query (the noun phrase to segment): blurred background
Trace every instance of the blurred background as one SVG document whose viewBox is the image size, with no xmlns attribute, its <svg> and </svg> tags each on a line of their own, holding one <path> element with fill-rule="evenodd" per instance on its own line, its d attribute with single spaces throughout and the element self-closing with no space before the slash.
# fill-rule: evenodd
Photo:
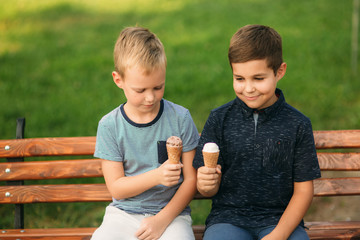
<svg viewBox="0 0 360 240">
<path fill-rule="evenodd" d="M 224 0 L 220 1 L 198 0 L 98 0 L 94 1 L 76 0 L 0 0 L 0 139 L 15 138 L 16 118 L 26 117 L 25 137 L 95 136 L 98 122 L 101 117 L 125 101 L 122 91 L 113 83 L 111 75 L 113 68 L 113 48 L 116 38 L 124 27 L 137 25 L 148 28 L 158 36 L 164 44 L 168 62 L 166 87 L 164 97 L 189 109 L 200 133 L 209 114 L 210 110 L 231 100 L 235 97 L 232 87 L 232 75 L 227 58 L 228 42 L 237 29 L 247 24 L 261 24 L 273 27 L 282 36 L 284 60 L 288 66 L 286 75 L 277 86 L 283 90 L 287 102 L 298 109 L 311 119 L 314 130 L 347 129 L 360 129 L 360 88 L 357 38 L 352 36 L 358 28 L 353 0 L 304 0 L 300 1 L 274 0 Z M 25 213 L 34 217 L 26 217 L 25 227 L 97 227 L 101 223 L 106 203 L 76 204 L 69 205 L 53 204 L 33 204 L 25 207 Z M 347 197 L 333 198 L 316 198 L 305 219 L 310 220 L 360 220 L 360 197 Z M 194 224 L 203 224 L 210 207 L 210 201 L 205 200 L 192 203 Z M 13 221 L 11 205 L 0 205 L 0 228 L 12 228 Z M 103 182 L 102 178 L 93 181 Z"/>
</svg>

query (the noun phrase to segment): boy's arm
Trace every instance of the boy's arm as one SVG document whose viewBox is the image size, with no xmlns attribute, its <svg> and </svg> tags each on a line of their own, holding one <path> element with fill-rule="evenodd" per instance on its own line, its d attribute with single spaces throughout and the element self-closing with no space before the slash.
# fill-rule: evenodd
<svg viewBox="0 0 360 240">
<path fill-rule="evenodd" d="M 276 240 L 287 239 L 299 224 L 303 218 L 310 205 L 312 201 L 314 188 L 313 187 L 313 181 L 307 181 L 303 182 L 294 182 L 294 192 L 292 197 L 288 205 L 278 223 L 274 230 L 268 235 L 261 239 L 263 240 L 268 240 L 272 239 Z"/>
<path fill-rule="evenodd" d="M 121 162 L 106 160 L 102 160 L 102 169 L 105 181 L 108 189 L 111 195 L 116 199 L 122 199 L 132 197 L 138 195 L 155 186 L 161 184 L 167 186 L 172 186 L 178 183 L 180 176 L 181 168 L 181 164 L 171 164 L 167 162 L 167 161 L 158 168 L 135 176 L 125 176 L 124 170 L 123 163 Z"/>
<path fill-rule="evenodd" d="M 192 164 L 195 153 L 195 149 L 191 151 L 182 153 L 183 170 L 183 174 L 184 180 L 175 194 L 168 204 L 162 209 L 159 213 L 152 217 L 145 218 L 136 234 L 139 239 L 144 239 L 150 236 L 155 238 L 159 238 L 165 230 L 168 225 L 179 215 L 190 202 L 193 198 L 196 192 L 196 171 L 193 167 Z"/>
</svg>

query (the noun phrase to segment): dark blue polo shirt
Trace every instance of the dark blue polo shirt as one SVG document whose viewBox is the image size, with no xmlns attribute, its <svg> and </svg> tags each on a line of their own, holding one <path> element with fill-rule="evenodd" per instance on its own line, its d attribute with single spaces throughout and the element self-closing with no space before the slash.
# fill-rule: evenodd
<svg viewBox="0 0 360 240">
<path fill-rule="evenodd" d="M 260 227 L 272 225 L 276 225 L 288 204 L 293 194 L 293 182 L 301 182 L 315 179 L 321 176 L 315 148 L 312 128 L 310 120 L 296 109 L 287 104 L 281 90 L 277 89 L 276 93 L 279 97 L 276 103 L 269 107 L 258 111 L 250 108 L 238 98 L 212 111 L 203 129 L 193 164 L 196 169 L 203 166 L 202 147 L 207 142 L 214 142 L 218 144 L 220 149 L 219 163 L 222 167 L 222 178 L 219 191 L 212 199 L 212 209 L 206 221 L 207 227 L 216 223 L 228 223 L 242 227 Z M 255 125 L 254 113 L 258 117 Z"/>
</svg>

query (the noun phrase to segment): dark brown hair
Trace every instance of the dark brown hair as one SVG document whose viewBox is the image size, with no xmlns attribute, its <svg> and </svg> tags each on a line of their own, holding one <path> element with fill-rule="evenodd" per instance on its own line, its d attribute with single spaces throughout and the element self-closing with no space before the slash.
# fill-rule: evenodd
<svg viewBox="0 0 360 240">
<path fill-rule="evenodd" d="M 278 69 L 283 62 L 282 55 L 282 40 L 280 35 L 273 29 L 267 26 L 259 25 L 246 25 L 238 30 L 231 39 L 228 54 L 230 65 L 233 63 L 241 63 L 249 61 L 254 60 L 266 59 L 269 68 L 273 69 L 275 76 Z"/>
</svg>

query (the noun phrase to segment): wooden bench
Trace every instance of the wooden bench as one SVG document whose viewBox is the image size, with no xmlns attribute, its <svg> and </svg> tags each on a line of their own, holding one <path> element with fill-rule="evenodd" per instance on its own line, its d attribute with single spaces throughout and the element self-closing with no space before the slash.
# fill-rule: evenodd
<svg viewBox="0 0 360 240">
<path fill-rule="evenodd" d="M 15 229 L 0 229 L 0 240 L 11 239 L 43 239 L 66 239 L 70 240 L 89 239 L 96 228 L 67 228 L 33 229 L 24 228 L 23 204 L 77 202 L 111 202 L 111 197 L 105 185 L 97 183 L 89 184 L 78 183 L 70 184 L 51 184 L 23 185 L 23 180 L 65 179 L 102 177 L 101 160 L 91 158 L 95 144 L 95 137 L 26 138 L 21 140 L 24 131 L 18 128 L 17 133 L 17 139 L 0 140 L 0 181 L 8 183 L 0 185 L 0 199 L 1 207 L 15 208 Z M 346 130 L 342 131 L 314 131 L 319 160 L 322 171 L 340 171 L 344 174 L 348 171 L 360 171 L 360 130 Z M 308 232 L 311 239 L 360 239 L 360 221 L 329 222 L 325 218 L 323 222 L 307 222 Z M 344 176 L 333 178 L 324 178 L 314 181 L 316 197 L 360 195 L 360 175 L 353 177 Z M 72 160 L 43 160 L 42 156 L 88 156 L 84 158 Z M 197 239 L 202 239 L 204 226 L 192 226 Z M 31 157 L 30 161 L 23 161 L 23 159 Z M 195 199 L 203 199 L 198 194 Z M 339 153 L 338 149 L 347 149 Z M 41 156 L 40 160 L 36 159 Z"/>
</svg>

